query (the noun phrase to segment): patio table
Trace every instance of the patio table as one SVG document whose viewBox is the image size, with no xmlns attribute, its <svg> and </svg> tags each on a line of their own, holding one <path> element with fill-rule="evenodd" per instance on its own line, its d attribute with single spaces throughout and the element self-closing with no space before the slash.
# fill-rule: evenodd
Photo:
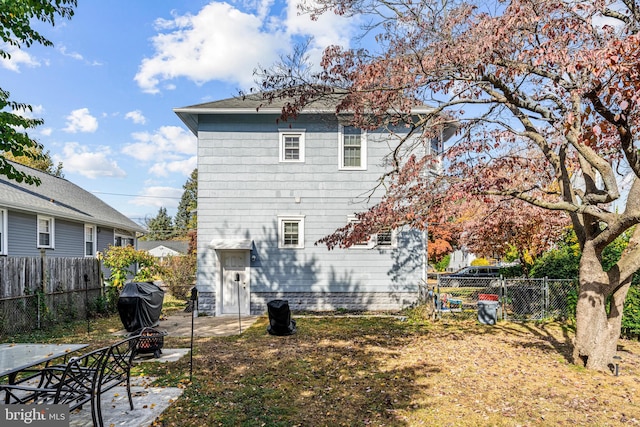
<svg viewBox="0 0 640 427">
<path fill-rule="evenodd" d="M 15 344 L 0 344 L 0 378 L 8 376 L 8 384 L 14 384 L 17 376 L 19 372 L 26 369 L 55 359 L 84 348 L 89 344 L 27 344 L 17 343 Z"/>
</svg>

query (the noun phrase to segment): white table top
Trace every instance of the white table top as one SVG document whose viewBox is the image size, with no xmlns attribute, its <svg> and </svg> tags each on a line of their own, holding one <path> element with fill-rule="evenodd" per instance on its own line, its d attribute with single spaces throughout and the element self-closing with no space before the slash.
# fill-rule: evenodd
<svg viewBox="0 0 640 427">
<path fill-rule="evenodd" d="M 51 360 L 60 357 L 88 346 L 88 344 L 27 344 L 18 343 L 14 344 L 0 344 L 0 377 L 14 374 L 22 370 Z"/>
</svg>

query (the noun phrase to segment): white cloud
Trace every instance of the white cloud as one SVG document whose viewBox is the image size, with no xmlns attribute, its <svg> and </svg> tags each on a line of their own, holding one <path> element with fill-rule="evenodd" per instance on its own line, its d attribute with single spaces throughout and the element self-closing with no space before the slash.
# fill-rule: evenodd
<svg viewBox="0 0 640 427">
<path fill-rule="evenodd" d="M 53 155 L 54 163 L 61 162 L 63 163 L 64 172 L 76 173 L 91 179 L 102 177 L 113 177 L 120 178 L 126 176 L 126 172 L 119 167 L 116 161 L 110 159 L 111 154 L 110 147 L 100 147 L 94 151 L 90 151 L 86 146 L 82 146 L 75 142 L 67 142 L 64 146 L 62 155 Z"/>
<path fill-rule="evenodd" d="M 135 110 L 129 112 L 125 114 L 125 119 L 129 119 L 133 121 L 133 123 L 138 124 L 144 124 L 146 123 L 146 119 L 140 110 Z"/>
<path fill-rule="evenodd" d="M 348 47 L 351 33 L 358 23 L 356 18 L 344 18 L 331 13 L 324 14 L 316 21 L 312 21 L 308 15 L 300 15 L 297 8 L 298 0 L 288 0 L 285 19 L 281 19 L 274 15 L 279 13 L 273 0 L 246 0 L 242 6 L 254 12 L 245 12 L 225 2 L 212 2 L 204 7 L 195 15 L 174 15 L 172 19 L 158 19 L 155 23 L 159 33 L 151 39 L 155 50 L 153 56 L 143 59 L 134 79 L 145 93 L 158 93 L 160 84 L 166 91 L 176 88 L 171 80 L 181 77 L 187 78 L 198 84 L 213 80 L 222 80 L 238 84 L 245 88 L 254 85 L 253 71 L 259 65 L 268 67 L 278 61 L 281 55 L 289 52 L 297 37 L 313 37 L 309 55 L 312 62 L 318 64 L 325 46 L 334 45 Z"/>
<path fill-rule="evenodd" d="M 293 37 L 297 36 L 312 37 L 312 41 L 308 53 L 311 62 L 317 66 L 319 65 L 324 49 L 331 45 L 338 45 L 347 48 L 350 44 L 350 40 L 353 29 L 359 25 L 357 17 L 346 18 L 332 13 L 326 13 L 320 16 L 316 21 L 312 21 L 308 14 L 300 14 L 298 7 L 299 1 L 289 1 L 287 8 L 287 16 L 285 24 L 289 35 Z"/>
<path fill-rule="evenodd" d="M 131 135 L 136 142 L 124 146 L 122 152 L 138 160 L 147 162 L 152 161 L 161 162 L 169 160 L 174 161 L 183 159 L 187 156 L 192 156 L 196 154 L 197 146 L 196 139 L 194 135 L 180 127 L 174 126 L 162 126 L 153 133 L 145 132 L 136 132 Z"/>
<path fill-rule="evenodd" d="M 228 4 L 213 2 L 206 6 L 196 15 L 187 14 L 182 16 L 175 15 L 171 20 L 156 20 L 156 28 L 161 32 L 151 39 L 156 52 L 152 57 L 144 58 L 134 79 L 142 90 L 149 93 L 157 93 L 159 84 L 180 77 L 185 77 L 199 84 L 216 79 L 238 83 L 244 86 L 253 84 L 253 71 L 259 63 L 270 64 L 278 59 L 278 52 L 286 49 L 289 45 L 284 29 L 274 25 L 267 30 L 264 16 L 242 12 Z"/>
<path fill-rule="evenodd" d="M 80 108 L 82 109 L 73 110 L 69 116 L 67 116 L 67 127 L 62 130 L 71 133 L 83 132 L 92 133 L 96 131 L 98 127 L 98 122 L 96 117 L 92 116 L 87 108 Z"/>
<path fill-rule="evenodd" d="M 0 66 L 11 71 L 20 72 L 20 66 L 23 65 L 29 67 L 37 67 L 41 65 L 40 62 L 24 50 L 21 50 L 14 46 L 11 46 L 7 44 L 3 44 L 0 48 L 1 49 L 8 53 L 12 57 L 8 59 L 0 57 Z"/>
<path fill-rule="evenodd" d="M 143 196 L 133 198 L 130 203 L 139 206 L 153 206 L 158 208 L 163 207 L 170 209 L 178 206 L 181 197 L 184 190 L 182 188 L 178 188 L 162 186 L 151 186 L 143 188 L 142 192 Z"/>
<path fill-rule="evenodd" d="M 71 58 L 77 60 L 82 61 L 85 59 L 84 58 L 80 53 L 76 52 L 71 52 L 67 51 L 67 47 L 64 45 L 60 45 L 58 49 L 62 54 L 63 55 Z"/>
<path fill-rule="evenodd" d="M 197 166 L 197 156 L 193 156 L 186 159 L 166 162 L 162 162 L 156 163 L 150 167 L 148 172 L 153 175 L 165 177 L 172 173 L 179 173 L 183 175 L 188 177 L 191 173 Z"/>
</svg>

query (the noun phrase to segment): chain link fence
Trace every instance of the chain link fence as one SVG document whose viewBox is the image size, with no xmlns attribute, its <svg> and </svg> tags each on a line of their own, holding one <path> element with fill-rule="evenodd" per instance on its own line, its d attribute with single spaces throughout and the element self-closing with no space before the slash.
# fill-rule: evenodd
<svg viewBox="0 0 640 427">
<path fill-rule="evenodd" d="M 444 275 L 439 275 L 436 283 L 429 286 L 422 286 L 420 292 L 420 302 L 433 305 L 433 313 L 439 317 L 450 314 L 462 317 L 475 317 L 478 312 L 478 301 L 498 301 L 498 319 L 510 321 L 564 320 L 575 315 L 575 302 L 577 294 L 577 286 L 574 280 L 535 279 L 519 278 L 474 278 L 448 277 Z"/>
<path fill-rule="evenodd" d="M 0 299 L 0 340 L 4 340 L 11 335 L 46 329 L 53 326 L 87 318 L 89 311 L 97 309 L 97 305 L 102 296 L 102 289 L 94 289 L 57 292 L 45 294 L 40 292 L 29 295 Z"/>
</svg>

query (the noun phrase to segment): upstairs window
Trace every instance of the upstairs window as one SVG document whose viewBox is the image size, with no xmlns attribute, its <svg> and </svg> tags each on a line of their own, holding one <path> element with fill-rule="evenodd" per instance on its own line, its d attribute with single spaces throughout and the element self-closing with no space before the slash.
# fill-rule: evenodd
<svg viewBox="0 0 640 427">
<path fill-rule="evenodd" d="M 339 168 L 343 170 L 365 170 L 367 167 L 366 150 L 366 134 L 360 129 L 350 126 L 340 126 L 339 136 L 339 140 L 340 151 L 339 155 L 340 159 L 340 163 Z"/>
<path fill-rule="evenodd" d="M 51 217 L 37 216 L 37 248 L 54 248 L 54 219 Z"/>
<path fill-rule="evenodd" d="M 85 256 L 90 257 L 95 256 L 96 252 L 97 234 L 95 225 L 85 225 Z"/>
<path fill-rule="evenodd" d="M 287 130 L 280 130 L 279 137 L 279 162 L 304 162 L 305 158 L 305 130 L 299 130 L 289 129 Z"/>
<path fill-rule="evenodd" d="M 279 226 L 278 231 L 278 248 L 293 248 L 295 249 L 304 248 L 304 216 L 278 216 L 278 222 Z"/>
</svg>

